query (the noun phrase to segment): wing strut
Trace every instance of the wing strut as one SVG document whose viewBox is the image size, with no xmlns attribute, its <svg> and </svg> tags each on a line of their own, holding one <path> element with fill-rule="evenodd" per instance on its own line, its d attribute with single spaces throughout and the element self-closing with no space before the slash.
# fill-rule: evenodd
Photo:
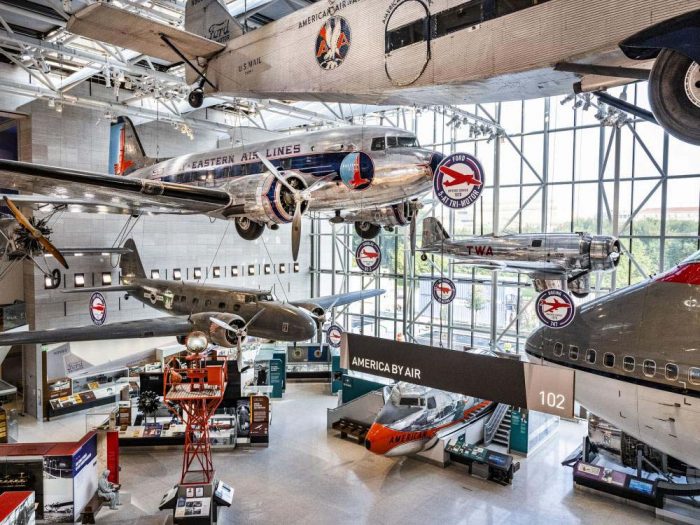
<svg viewBox="0 0 700 525">
<path fill-rule="evenodd" d="M 159 33 L 161 40 L 175 53 L 184 61 L 199 75 L 200 79 L 200 89 L 203 82 L 205 82 L 211 86 L 215 90 L 219 89 L 211 82 L 207 79 L 204 72 L 202 71 L 177 48 L 164 33 Z"/>
</svg>

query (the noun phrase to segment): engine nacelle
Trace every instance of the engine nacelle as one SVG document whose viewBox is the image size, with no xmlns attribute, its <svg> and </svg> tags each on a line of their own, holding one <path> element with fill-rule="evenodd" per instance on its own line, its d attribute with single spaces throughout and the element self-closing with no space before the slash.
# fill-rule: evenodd
<svg viewBox="0 0 700 525">
<path fill-rule="evenodd" d="M 247 180 L 238 182 L 230 205 L 223 213 L 226 217 L 235 216 L 244 216 L 252 221 L 263 224 L 282 224 L 292 222 L 296 204 L 292 191 L 270 174 L 264 177 L 254 176 L 247 177 Z M 290 171 L 281 173 L 288 184 L 294 188 L 303 191 L 307 186 L 301 173 Z M 302 202 L 301 208 L 302 214 L 308 206 L 308 202 Z"/>
<path fill-rule="evenodd" d="M 246 323 L 245 319 L 235 314 L 219 313 L 213 315 L 208 313 L 201 313 L 192 315 L 192 321 L 195 329 L 204 332 L 208 337 L 212 344 L 227 348 L 233 348 L 237 346 L 238 342 L 238 338 L 236 334 L 221 327 L 210 321 L 210 317 L 214 317 L 223 321 L 233 327 L 242 328 Z M 241 342 L 245 341 L 245 337 L 241 337 Z"/>
<path fill-rule="evenodd" d="M 611 236 L 593 235 L 584 238 L 588 245 L 588 249 L 591 271 L 606 271 L 615 269 L 619 263 L 620 259 L 621 248 L 619 240 Z"/>
<path fill-rule="evenodd" d="M 404 226 L 410 223 L 413 218 L 415 208 L 408 202 L 405 202 L 379 208 L 367 208 L 344 216 L 345 222 L 365 222 L 385 227 Z"/>
<path fill-rule="evenodd" d="M 308 311 L 314 316 L 317 323 L 320 326 L 325 322 L 326 318 L 326 310 L 318 304 L 314 303 L 295 303 L 295 305 Z"/>
</svg>

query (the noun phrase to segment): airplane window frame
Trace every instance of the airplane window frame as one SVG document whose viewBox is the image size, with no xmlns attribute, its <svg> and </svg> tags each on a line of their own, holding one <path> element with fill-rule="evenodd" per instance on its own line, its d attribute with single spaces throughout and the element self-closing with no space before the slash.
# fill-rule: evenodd
<svg viewBox="0 0 700 525">
<path fill-rule="evenodd" d="M 225 310 L 226 308 L 226 302 L 222 301 L 223 302 L 219 302 L 218 308 L 221 310 Z"/>
<path fill-rule="evenodd" d="M 435 409 L 437 408 L 437 404 L 435 399 L 436 398 L 432 396 L 427 399 L 427 408 L 430 409 Z"/>
<path fill-rule="evenodd" d="M 677 381 L 680 376 L 680 369 L 677 363 L 666 363 L 665 367 L 664 368 L 664 374 L 666 379 L 670 381 Z M 669 368 L 672 367 L 675 369 L 675 373 L 673 377 L 669 377 Z"/>
<path fill-rule="evenodd" d="M 384 136 L 380 137 L 376 137 L 372 139 L 371 145 L 370 147 L 371 151 L 384 151 L 386 148 L 386 140 Z"/>
<path fill-rule="evenodd" d="M 607 368 L 614 368 L 616 361 L 616 356 L 614 353 L 610 352 L 606 352 L 603 357 L 603 365 Z M 608 364 L 608 357 L 612 357 L 612 360 L 611 364 Z"/>
<path fill-rule="evenodd" d="M 580 347 L 577 345 L 569 345 L 568 353 L 568 357 L 569 359 L 574 361 L 578 361 L 580 356 Z"/>
<path fill-rule="evenodd" d="M 563 343 L 557 342 L 554 343 L 553 351 L 553 355 L 556 357 L 562 357 L 564 354 L 564 347 Z"/>
<path fill-rule="evenodd" d="M 696 385 L 700 385 L 700 367 L 689 367 L 688 372 L 688 380 L 691 384 Z M 694 376 L 695 374 L 695 378 L 694 380 Z"/>
<path fill-rule="evenodd" d="M 642 370 L 643 374 L 647 377 L 654 377 L 657 371 L 657 366 L 655 361 L 651 359 L 646 359 L 643 361 Z M 647 364 L 652 362 L 653 366 L 653 373 L 649 374 L 647 371 Z"/>
<path fill-rule="evenodd" d="M 597 351 L 594 349 L 590 348 L 586 350 L 586 351 L 584 360 L 588 363 L 591 364 L 595 364 L 597 359 Z M 592 359 L 590 358 L 592 355 Z"/>
<path fill-rule="evenodd" d="M 636 361 L 634 357 L 632 356 L 624 356 L 623 359 L 623 370 L 630 373 L 634 372 L 636 365 Z M 631 359 L 631 368 L 629 368 L 627 364 L 629 359 L 630 361 Z"/>
</svg>

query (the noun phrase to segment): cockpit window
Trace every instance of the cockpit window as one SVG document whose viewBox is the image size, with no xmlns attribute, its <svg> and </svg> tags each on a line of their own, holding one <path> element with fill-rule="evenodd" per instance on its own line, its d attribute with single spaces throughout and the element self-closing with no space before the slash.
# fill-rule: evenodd
<svg viewBox="0 0 700 525">
<path fill-rule="evenodd" d="M 416 138 L 412 136 L 386 136 L 386 148 L 405 147 L 418 147 L 418 144 Z"/>
<path fill-rule="evenodd" d="M 273 298 L 271 293 L 263 293 L 265 294 L 260 294 L 257 296 L 257 300 L 260 301 L 273 301 Z"/>
<path fill-rule="evenodd" d="M 371 149 L 373 151 L 380 151 L 385 149 L 385 138 L 383 137 L 377 137 L 372 140 Z"/>
</svg>

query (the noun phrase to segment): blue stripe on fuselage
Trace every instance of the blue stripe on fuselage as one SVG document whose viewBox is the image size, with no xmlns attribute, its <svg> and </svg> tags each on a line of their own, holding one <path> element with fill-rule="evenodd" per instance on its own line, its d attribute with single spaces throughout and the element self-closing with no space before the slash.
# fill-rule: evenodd
<svg viewBox="0 0 700 525">
<path fill-rule="evenodd" d="M 256 174 L 265 173 L 267 169 L 262 162 L 250 162 L 252 163 L 233 164 L 188 171 L 166 176 L 159 179 L 165 182 L 171 182 L 185 184 L 195 184 L 214 180 L 219 181 L 226 179 Z M 277 168 L 283 170 L 296 170 L 317 177 L 322 177 L 334 172 L 339 173 L 341 163 L 347 152 L 339 153 L 326 153 L 302 155 L 272 159 L 269 161 Z"/>
</svg>

